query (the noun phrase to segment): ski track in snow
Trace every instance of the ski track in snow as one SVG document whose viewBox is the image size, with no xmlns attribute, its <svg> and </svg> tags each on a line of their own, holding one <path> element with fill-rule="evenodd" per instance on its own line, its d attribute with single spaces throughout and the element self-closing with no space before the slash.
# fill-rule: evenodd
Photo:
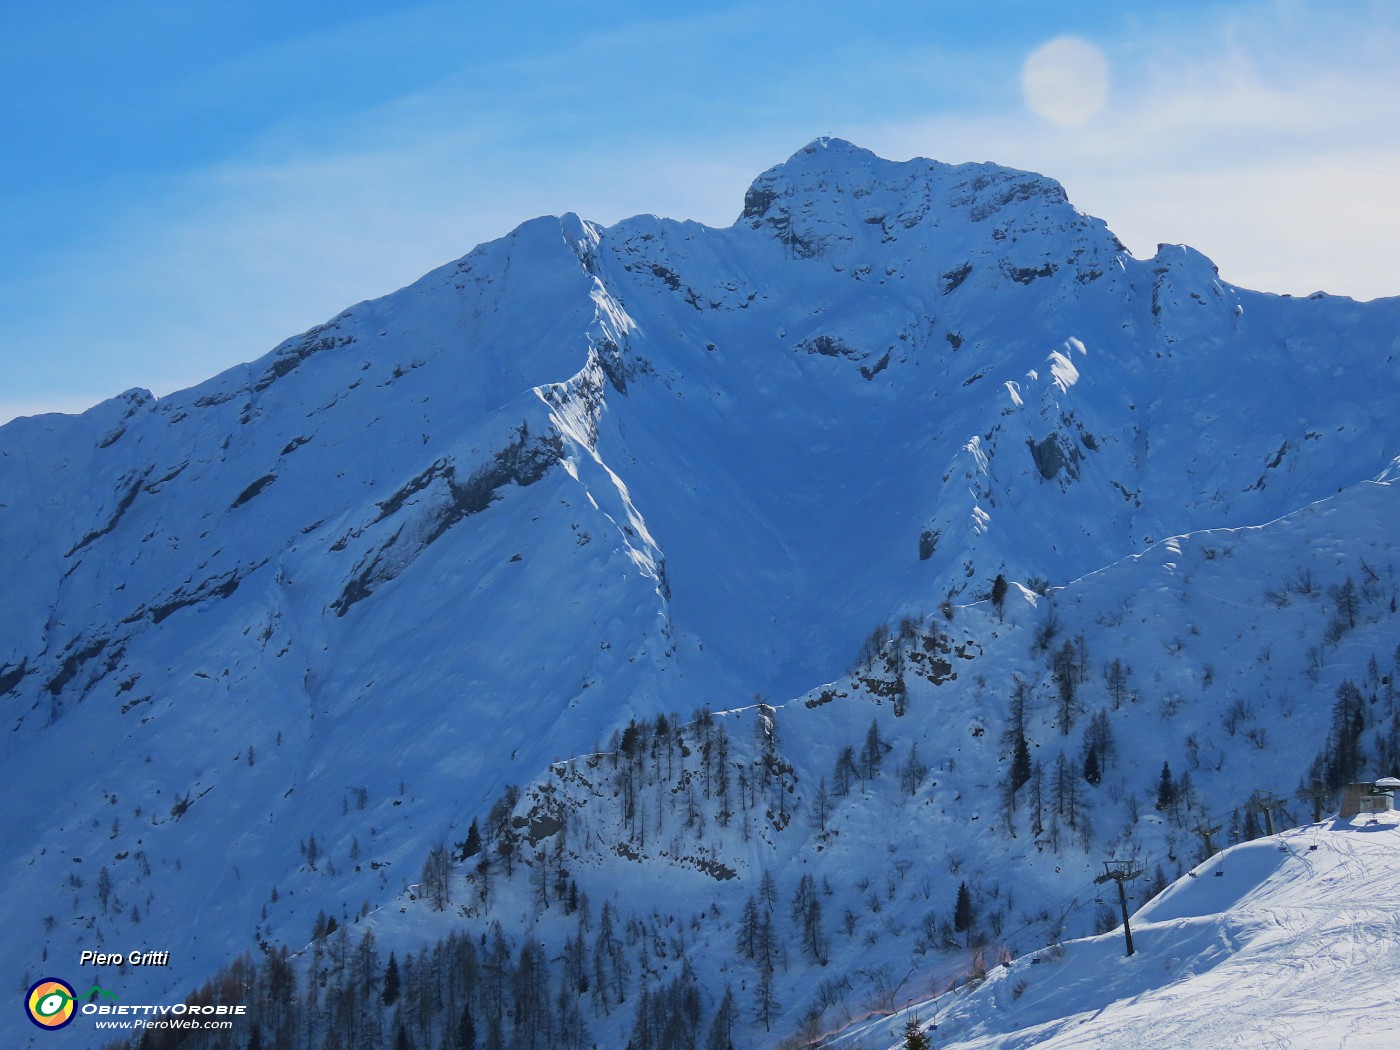
<svg viewBox="0 0 1400 1050">
<path fill-rule="evenodd" d="M 1228 849 L 1161 894 L 1132 918 L 1137 955 L 1123 959 L 1121 931 L 1066 944 L 1063 958 L 1040 954 L 994 970 L 980 986 L 908 1008 L 902 1016 L 917 1016 L 936 1024 L 937 1045 L 948 1050 L 1019 1050 L 1033 1046 L 1054 1049 L 1140 1046 L 1208 1050 L 1215 1047 L 1299 1050 L 1326 1047 L 1368 1048 L 1383 1045 L 1400 1029 L 1400 1006 L 1393 988 L 1400 951 L 1400 814 L 1384 814 L 1307 826 Z M 863 1033 L 867 1045 L 878 1031 L 895 1032 L 887 1021 Z M 1054 1019 L 1035 1020 L 1050 1011 Z"/>
</svg>

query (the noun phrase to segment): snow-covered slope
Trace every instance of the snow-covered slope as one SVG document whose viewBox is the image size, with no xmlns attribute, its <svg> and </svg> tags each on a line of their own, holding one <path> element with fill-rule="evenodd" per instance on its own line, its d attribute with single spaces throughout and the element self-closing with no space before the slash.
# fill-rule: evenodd
<svg viewBox="0 0 1400 1050">
<path fill-rule="evenodd" d="M 1349 679 L 1390 703 L 1396 638 L 1392 466 L 1400 452 L 1400 300 L 1290 299 L 1230 287 L 1196 251 L 1173 246 L 1138 261 L 1047 178 L 987 164 L 891 163 L 842 141 L 820 139 L 756 180 L 729 229 L 638 216 L 606 229 L 571 216 L 537 219 L 390 296 L 359 305 L 255 361 L 164 399 L 134 390 L 80 415 L 20 419 L 0 429 L 0 692 L 11 720 L 0 748 L 0 784 L 19 815 L 0 846 L 7 938 L 26 973 L 118 940 L 172 950 L 172 969 L 125 974 L 131 990 L 172 995 L 252 945 L 304 947 L 318 912 L 365 920 L 402 947 L 447 931 L 412 890 L 433 847 L 457 843 L 510 784 L 527 788 L 515 814 L 526 828 L 543 786 L 579 795 L 569 857 L 588 893 L 675 918 L 689 906 L 715 920 L 693 943 L 710 1010 L 725 984 L 752 980 L 731 965 L 734 917 L 764 869 L 791 894 L 804 867 L 831 873 L 827 918 L 871 911 L 871 887 L 917 860 L 890 840 L 917 842 L 947 873 L 921 894 L 946 912 L 961 868 L 1025 867 L 1030 890 L 980 910 L 1044 936 L 1037 914 L 1140 823 L 1139 848 L 1179 860 L 1190 831 L 1154 819 L 1150 796 L 1162 761 L 1213 786 L 1208 815 L 1222 820 L 1257 788 L 1292 789 L 1326 741 L 1335 693 Z M 635 719 L 689 722 L 705 706 L 732 728 L 735 767 L 779 792 L 743 820 L 722 824 L 707 782 L 701 827 L 649 802 L 650 830 L 561 773 Z M 1010 755 L 1002 734 L 1018 679 L 1032 700 L 1026 734 L 1049 777 L 1055 757 L 1081 768 L 1084 724 L 1102 706 L 1123 743 L 1089 823 L 992 834 Z M 877 717 L 893 750 L 885 773 L 834 809 L 835 839 L 810 821 L 818 785 Z M 849 974 L 868 962 L 872 924 L 890 969 L 947 941 L 885 917 L 853 930 L 829 964 Z M 801 1022 L 820 962 L 792 952 L 768 1030 Z M 520 873 L 471 921 L 501 921 L 515 938 L 543 923 Z M 1072 726 L 1054 714 L 1059 646 L 1082 637 Z M 903 792 L 893 768 L 917 740 L 928 780 Z M 783 753 L 766 757 L 755 693 L 776 709 Z M 1364 740 L 1376 762 L 1393 730 L 1376 708 Z M 1351 578 L 1353 601 L 1340 632 L 1332 589 Z M 1013 581 L 1000 615 L 985 600 L 998 573 Z M 1103 667 L 1116 659 L 1132 672 L 1110 688 Z M 1269 755 L 1269 784 L 1244 775 Z M 676 856 L 701 880 L 682 888 Z"/>
<path fill-rule="evenodd" d="M 1400 859 L 1400 824 L 1393 813 L 1324 822 L 1232 847 L 1197 867 L 1138 912 L 1131 922 L 1136 955 L 1125 958 L 1122 930 L 1065 944 L 1062 951 L 1045 951 L 994 970 L 980 986 L 925 1006 L 922 1020 L 936 1025 L 937 1045 L 953 1050 L 1029 1047 L 1169 1046 L 1186 1050 L 1226 1047 L 1373 1047 L 1387 1044 L 1400 1026 L 1392 973 L 1400 962 L 1400 885 L 1394 876 Z"/>
</svg>

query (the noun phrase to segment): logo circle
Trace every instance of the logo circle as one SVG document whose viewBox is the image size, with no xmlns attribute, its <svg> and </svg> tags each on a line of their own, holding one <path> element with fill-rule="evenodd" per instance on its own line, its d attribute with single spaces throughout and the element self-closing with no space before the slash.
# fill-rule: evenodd
<svg viewBox="0 0 1400 1050">
<path fill-rule="evenodd" d="M 55 1030 L 66 1026 L 73 1020 L 76 1010 L 74 989 L 67 982 L 54 978 L 44 978 L 32 985 L 26 996 L 26 1007 L 29 1018 L 36 1025 L 47 1030 Z"/>
</svg>

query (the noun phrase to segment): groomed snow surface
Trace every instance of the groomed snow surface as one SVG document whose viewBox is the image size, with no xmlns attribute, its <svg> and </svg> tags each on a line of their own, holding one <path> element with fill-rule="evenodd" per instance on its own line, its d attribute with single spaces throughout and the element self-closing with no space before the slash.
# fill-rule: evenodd
<svg viewBox="0 0 1400 1050">
<path fill-rule="evenodd" d="M 1232 847 L 1188 873 L 1131 917 L 1135 955 L 1125 958 L 1123 930 L 1065 943 L 993 970 L 981 984 L 909 1010 L 879 1026 L 893 1037 L 913 1015 L 937 1027 L 928 1031 L 942 1050 L 1009 1050 L 1028 1047 L 1059 1048 L 1368 1048 L 1386 1045 L 1400 1030 L 1396 980 L 1400 953 L 1400 813 L 1328 820 Z M 1104 887 L 1104 900 L 1115 897 L 1111 882 Z M 856 1045 L 862 1034 L 854 1032 L 844 1045 Z"/>
</svg>

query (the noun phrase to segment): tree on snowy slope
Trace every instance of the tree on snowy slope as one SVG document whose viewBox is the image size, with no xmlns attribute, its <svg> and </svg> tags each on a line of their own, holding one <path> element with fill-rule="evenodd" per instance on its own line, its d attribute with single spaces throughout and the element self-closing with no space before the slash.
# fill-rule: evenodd
<svg viewBox="0 0 1400 1050">
<path fill-rule="evenodd" d="M 1085 730 L 1083 744 L 1085 756 L 1091 751 L 1097 752 L 1098 763 L 1102 771 L 1106 771 L 1113 765 L 1117 755 L 1116 743 L 1107 712 L 1100 707 L 1092 717 Z"/>
<path fill-rule="evenodd" d="M 1072 830 L 1079 825 L 1080 809 L 1077 782 L 1070 763 L 1062 750 L 1056 757 L 1054 791 L 1055 813 L 1057 817 L 1064 817 Z"/>
<path fill-rule="evenodd" d="M 386 1007 L 394 1005 L 399 996 L 401 980 L 395 953 L 391 951 L 383 980 L 382 1002 Z"/>
<path fill-rule="evenodd" d="M 862 778 L 866 780 L 873 779 L 883 761 L 885 753 L 890 747 L 881 738 L 877 721 L 873 718 L 860 753 L 860 771 Z"/>
<path fill-rule="evenodd" d="M 840 797 L 844 797 L 849 794 L 851 786 L 853 780 L 860 778 L 860 773 L 857 767 L 854 749 L 850 746 L 844 746 L 838 757 L 833 775 L 833 793 Z"/>
<path fill-rule="evenodd" d="M 1015 834 L 1016 797 L 1021 788 L 1032 778 L 1032 765 L 1027 742 L 1024 735 L 1018 735 L 1014 743 L 1012 760 L 1010 772 L 1003 786 L 1003 812 L 1008 832 Z"/>
<path fill-rule="evenodd" d="M 1010 775 L 1011 790 L 1014 794 L 1032 778 L 1032 764 L 1026 739 L 1024 735 L 1018 735 L 1015 742 Z"/>
<path fill-rule="evenodd" d="M 897 772 L 902 790 L 911 796 L 915 795 L 929 771 L 928 765 L 919 757 L 917 741 L 912 741 L 905 761 L 898 767 Z"/>
<path fill-rule="evenodd" d="M 1105 684 L 1113 703 L 1114 710 L 1120 709 L 1124 700 L 1128 694 L 1128 679 L 1132 672 L 1131 666 L 1124 664 L 1120 659 L 1116 658 L 1106 666 L 1104 672 Z"/>
<path fill-rule="evenodd" d="M 1090 748 L 1086 754 L 1084 763 L 1083 776 L 1086 782 L 1092 786 L 1099 786 L 1102 778 L 1097 749 Z"/>
<path fill-rule="evenodd" d="M 933 1044 L 929 1037 L 922 1029 L 922 1023 L 919 1018 L 915 1017 L 909 1019 L 906 1023 L 904 1031 L 904 1043 L 903 1050 L 933 1050 Z"/>
<path fill-rule="evenodd" d="M 1167 810 L 1176 802 L 1177 790 L 1168 762 L 1164 761 L 1158 784 L 1155 808 L 1159 811 Z"/>
<path fill-rule="evenodd" d="M 828 949 L 826 936 L 823 929 L 821 903 L 815 880 L 810 873 L 805 873 L 800 879 L 792 900 L 792 919 L 801 932 L 802 950 L 816 963 L 825 966 L 828 960 Z"/>
<path fill-rule="evenodd" d="M 733 1037 L 733 1030 L 735 1022 L 735 1012 L 732 989 L 726 985 L 725 993 L 710 1027 L 705 1044 L 705 1050 L 734 1050 Z"/>
<path fill-rule="evenodd" d="M 1001 737 L 1002 746 L 1010 748 L 1012 754 L 1010 770 L 1003 787 L 1003 811 L 1008 829 L 1014 833 L 1014 816 L 1016 808 L 1016 795 L 1032 776 L 1032 764 L 1025 732 L 1025 726 L 1031 690 L 1028 682 L 1017 674 L 1011 693 L 1007 723 Z"/>
<path fill-rule="evenodd" d="M 1013 749 L 1013 758 L 1011 771 L 1012 791 L 1018 790 L 1030 777 L 1030 767 L 1026 736 L 1026 723 L 1031 695 L 1031 685 L 1017 674 L 1009 700 L 1008 718 L 1001 737 L 1002 744 Z M 1026 760 L 1023 766 L 1015 756 L 1022 751 L 1026 751 Z"/>
<path fill-rule="evenodd" d="M 443 911 L 451 900 L 452 859 L 446 847 L 440 844 L 429 853 L 421 875 L 423 894 L 435 911 Z"/>
<path fill-rule="evenodd" d="M 1075 715 L 1078 711 L 1077 688 L 1080 679 L 1079 662 L 1074 644 L 1067 639 L 1052 659 L 1052 675 L 1057 687 L 1057 710 L 1056 725 L 1062 735 L 1067 735 L 1074 724 Z"/>
<path fill-rule="evenodd" d="M 827 831 L 827 823 L 831 810 L 830 797 L 825 776 L 821 776 L 813 799 L 811 817 L 812 826 L 822 835 Z"/>
<path fill-rule="evenodd" d="M 1309 771 L 1309 779 L 1321 783 L 1334 792 L 1357 779 L 1365 762 L 1365 755 L 1360 745 L 1361 737 L 1366 727 L 1366 704 L 1360 689 L 1348 678 L 1338 688 L 1332 712 L 1332 724 L 1324 751 L 1314 761 Z"/>
<path fill-rule="evenodd" d="M 965 881 L 960 883 L 956 897 L 953 914 L 953 926 L 956 931 L 969 933 L 969 944 L 971 940 L 971 934 L 975 921 L 975 912 L 971 893 Z"/>
<path fill-rule="evenodd" d="M 477 820 L 473 818 L 469 827 L 466 838 L 459 845 L 458 860 L 464 861 L 480 852 L 482 847 L 482 839 Z"/>
<path fill-rule="evenodd" d="M 744 958 L 751 960 L 756 959 L 760 921 L 758 905 L 755 897 L 750 895 L 744 903 L 736 938 L 736 950 Z"/>
<path fill-rule="evenodd" d="M 755 1009 L 754 1020 L 762 1022 L 766 1031 L 771 1030 L 771 1024 L 779 1008 L 773 984 L 773 970 L 769 967 L 761 967 L 755 991 L 754 1003 Z"/>
<path fill-rule="evenodd" d="M 1038 759 L 1033 766 L 1031 775 L 1029 800 L 1032 820 L 1032 834 L 1038 837 L 1044 832 L 1043 810 L 1044 804 L 1044 774 L 1040 763 Z"/>
</svg>

